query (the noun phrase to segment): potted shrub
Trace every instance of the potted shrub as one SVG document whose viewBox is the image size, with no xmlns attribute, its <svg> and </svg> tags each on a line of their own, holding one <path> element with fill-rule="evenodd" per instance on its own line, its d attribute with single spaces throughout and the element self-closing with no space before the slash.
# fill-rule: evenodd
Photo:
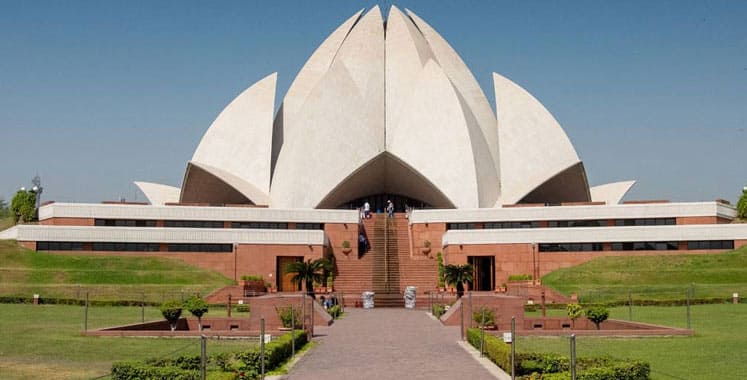
<svg viewBox="0 0 747 380">
<path fill-rule="evenodd" d="M 508 292 L 507 291 L 507 287 L 506 283 L 502 283 L 497 289 L 497 292 L 504 293 Z"/>
<path fill-rule="evenodd" d="M 351 244 L 350 241 L 346 240 L 345 239 L 342 243 L 342 252 L 347 255 L 348 254 L 352 252 Z"/>
<path fill-rule="evenodd" d="M 181 317 L 182 311 L 182 304 L 178 301 L 173 300 L 165 302 L 161 305 L 160 310 L 163 316 L 169 323 L 171 331 L 175 331 L 177 323 Z"/>
<path fill-rule="evenodd" d="M 423 243 L 423 247 L 421 250 L 422 253 L 427 255 L 427 254 L 431 252 L 431 243 L 429 240 L 425 240 Z"/>
<path fill-rule="evenodd" d="M 473 321 L 477 324 L 479 328 L 484 329 L 496 329 L 495 320 L 495 311 L 492 309 L 485 306 L 482 306 L 474 312 L 473 311 L 472 317 Z"/>
<path fill-rule="evenodd" d="M 188 310 L 191 314 L 198 318 L 198 329 L 202 332 L 202 324 L 201 320 L 202 316 L 208 312 L 209 310 L 208 304 L 201 298 L 197 296 L 193 296 L 184 301 L 184 308 Z"/>
<path fill-rule="evenodd" d="M 298 308 L 294 308 L 291 306 L 276 306 L 275 308 L 278 316 L 281 322 L 282 326 L 281 330 L 290 330 L 294 326 L 296 327 L 301 326 L 300 318 L 300 314 Z"/>
<path fill-rule="evenodd" d="M 240 284 L 245 292 L 247 291 L 252 292 L 266 292 L 265 286 L 265 282 L 262 275 L 242 275 Z"/>
</svg>

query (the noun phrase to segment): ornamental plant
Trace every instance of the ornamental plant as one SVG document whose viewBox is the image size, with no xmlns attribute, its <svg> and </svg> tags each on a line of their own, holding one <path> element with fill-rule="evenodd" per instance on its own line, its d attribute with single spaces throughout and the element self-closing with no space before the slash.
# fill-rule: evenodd
<svg viewBox="0 0 747 380">
<path fill-rule="evenodd" d="M 297 327 L 301 325 L 299 312 L 297 307 L 295 309 L 291 306 L 277 306 L 275 307 L 278 317 L 279 317 L 284 328 L 291 328 L 295 325 Z"/>
<path fill-rule="evenodd" d="M 740 219 L 747 220 L 747 189 L 746 187 L 743 191 L 741 196 L 737 204 L 737 215 Z"/>
<path fill-rule="evenodd" d="M 455 285 L 457 293 L 457 298 L 461 298 L 464 294 L 464 284 L 469 283 L 473 281 L 473 266 L 469 264 L 459 265 L 450 264 L 445 266 L 444 267 L 444 279 L 446 283 Z"/>
<path fill-rule="evenodd" d="M 478 326 L 483 328 L 490 326 L 495 326 L 495 311 L 487 306 L 482 306 L 474 312 L 473 311 L 472 317 L 473 321 L 478 324 Z"/>
<path fill-rule="evenodd" d="M 438 288 L 443 288 L 445 287 L 444 276 L 444 270 L 443 257 L 441 252 L 440 250 L 437 254 L 438 274 Z"/>
<path fill-rule="evenodd" d="M 587 318 L 595 324 L 597 330 L 599 331 L 601 323 L 608 319 L 609 315 L 608 309 L 602 306 L 590 307 L 592 308 L 587 309 L 585 313 Z"/>
<path fill-rule="evenodd" d="M 192 315 L 198 318 L 198 327 L 201 332 L 202 330 L 202 324 L 201 320 L 202 316 L 208 312 L 209 308 L 207 302 L 201 298 L 197 296 L 193 296 L 184 301 L 184 308 L 188 310 Z"/>
<path fill-rule="evenodd" d="M 580 317 L 583 313 L 583 309 L 582 308 L 579 304 L 575 303 L 571 303 L 567 305 L 566 310 L 568 316 L 572 321 L 573 328 L 575 328 L 575 320 Z"/>
<path fill-rule="evenodd" d="M 182 312 L 182 306 L 181 302 L 175 300 L 171 300 L 166 302 L 161 305 L 160 310 L 163 316 L 169 323 L 171 331 L 175 331 L 177 323 L 181 316 Z"/>
</svg>

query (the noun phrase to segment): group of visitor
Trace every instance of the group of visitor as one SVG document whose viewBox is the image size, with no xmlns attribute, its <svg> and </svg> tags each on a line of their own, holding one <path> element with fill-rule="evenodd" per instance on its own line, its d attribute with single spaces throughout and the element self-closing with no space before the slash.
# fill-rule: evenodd
<svg viewBox="0 0 747 380">
<path fill-rule="evenodd" d="M 326 310 L 332 307 L 333 306 L 338 304 L 338 302 L 335 296 L 333 295 L 329 295 L 328 297 L 322 296 L 320 298 L 320 302 L 324 308 Z"/>
<path fill-rule="evenodd" d="M 371 207 L 369 202 L 365 201 L 362 208 L 361 217 L 363 219 L 371 219 Z M 387 200 L 387 204 L 385 210 L 389 218 L 394 218 L 394 212 L 395 208 L 393 203 L 391 200 Z M 376 212 L 380 212 L 380 210 Z"/>
</svg>

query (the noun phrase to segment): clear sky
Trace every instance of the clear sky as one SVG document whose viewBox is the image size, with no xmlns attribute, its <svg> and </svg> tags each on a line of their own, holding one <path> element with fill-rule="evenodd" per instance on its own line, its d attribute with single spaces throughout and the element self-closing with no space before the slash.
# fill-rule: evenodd
<svg viewBox="0 0 747 380">
<path fill-rule="evenodd" d="M 387 9 L 391 2 L 359 1 L 241 1 L 230 2 L 142 1 L 0 1 L 0 197 L 8 200 L 38 172 L 45 188 L 44 199 L 62 201 L 145 200 L 131 181 L 142 180 L 179 186 L 188 160 L 213 119 L 238 93 L 271 72 L 278 71 L 278 100 L 306 60 L 326 36 L 357 10 L 378 4 Z M 491 72 L 498 72 L 527 89 L 545 105 L 565 129 L 585 165 L 591 186 L 631 178 L 639 181 L 626 199 L 712 200 L 718 198 L 735 201 L 747 179 L 747 1 L 534 1 L 526 2 L 470 1 L 402 1 L 394 4 L 414 11 L 445 37 L 471 69 L 493 104 Z"/>
</svg>

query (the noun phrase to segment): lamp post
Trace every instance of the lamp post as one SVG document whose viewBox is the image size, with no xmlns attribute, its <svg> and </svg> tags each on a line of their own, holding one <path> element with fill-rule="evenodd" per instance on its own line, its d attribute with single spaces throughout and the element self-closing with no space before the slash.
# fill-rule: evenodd
<svg viewBox="0 0 747 380">
<path fill-rule="evenodd" d="M 33 186 L 31 190 L 35 195 L 35 216 L 38 220 L 38 214 L 41 202 L 41 195 L 43 191 L 43 187 L 41 185 L 41 180 L 38 174 L 32 179 L 32 182 Z"/>
</svg>

